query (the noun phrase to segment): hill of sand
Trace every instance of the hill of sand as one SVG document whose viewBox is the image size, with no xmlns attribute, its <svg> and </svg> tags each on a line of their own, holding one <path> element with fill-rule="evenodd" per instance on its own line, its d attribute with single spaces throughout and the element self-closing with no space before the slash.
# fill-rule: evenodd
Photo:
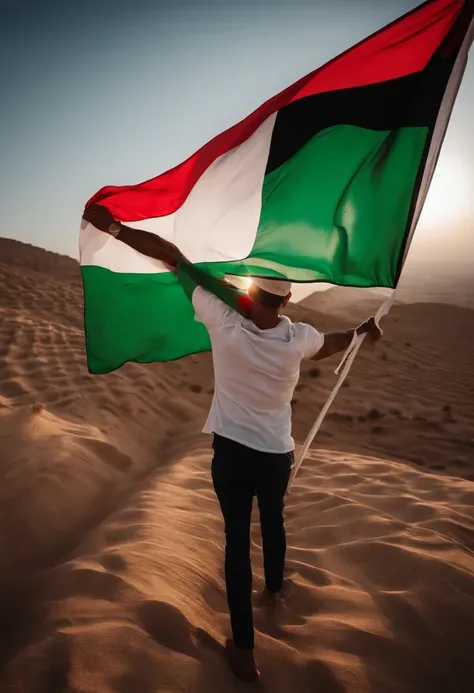
<svg viewBox="0 0 474 693">
<path fill-rule="evenodd" d="M 390 294 L 390 291 L 382 289 L 365 289 L 346 287 L 335 287 L 322 291 L 317 291 L 297 303 L 298 307 L 309 311 L 313 311 L 317 314 L 324 314 L 341 319 L 346 320 L 348 315 L 353 315 L 353 310 L 357 316 L 364 317 L 375 313 L 384 299 Z"/>
<path fill-rule="evenodd" d="M 82 327 L 82 287 L 75 261 L 11 241 L 0 240 L 0 612 L 3 624 L 0 651 L 0 691 L 26 693 L 118 693 L 239 691 L 245 689 L 229 674 L 222 651 L 229 629 L 223 577 L 223 527 L 210 481 L 210 442 L 199 434 L 211 399 L 213 383 L 210 355 L 200 355 L 169 364 L 129 365 L 108 376 L 90 376 L 86 371 Z M 474 605 L 474 364 L 472 360 L 474 312 L 453 305 L 397 305 L 385 321 L 386 340 L 360 354 L 295 483 L 287 504 L 288 568 L 294 586 L 277 620 L 256 607 L 257 646 L 262 679 L 254 688 L 279 693 L 471 693 L 473 677 Z M 305 363 L 293 404 L 295 436 L 301 442 L 335 381 L 335 359 L 319 364 Z M 289 309 L 293 317 L 311 322 L 324 330 L 343 328 L 366 316 L 373 306 L 336 291 Z M 258 524 L 253 525 L 255 588 L 263 584 Z"/>
</svg>

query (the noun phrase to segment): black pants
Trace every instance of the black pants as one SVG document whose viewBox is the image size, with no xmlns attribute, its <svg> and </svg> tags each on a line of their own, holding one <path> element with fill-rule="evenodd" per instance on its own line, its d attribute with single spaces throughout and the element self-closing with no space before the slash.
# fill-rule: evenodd
<svg viewBox="0 0 474 693">
<path fill-rule="evenodd" d="M 286 540 L 283 516 L 284 500 L 293 462 L 293 453 L 277 454 L 260 452 L 215 434 L 213 443 L 214 455 L 212 466 L 212 478 L 225 522 L 226 545 L 225 556 L 225 571 L 227 596 L 234 642 L 238 648 L 254 648 L 254 638 L 252 603 L 252 578 L 250 552 L 250 531 L 253 496 L 257 496 L 260 514 L 263 547 L 265 580 L 266 588 L 271 592 L 277 592 L 282 588 L 286 550 Z"/>
</svg>

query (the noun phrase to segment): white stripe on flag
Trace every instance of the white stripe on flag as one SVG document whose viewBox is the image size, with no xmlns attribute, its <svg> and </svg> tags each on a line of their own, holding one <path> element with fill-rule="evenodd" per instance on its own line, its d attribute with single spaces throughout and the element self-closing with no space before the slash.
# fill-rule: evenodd
<svg viewBox="0 0 474 693">
<path fill-rule="evenodd" d="M 276 114 L 274 114 L 245 142 L 216 160 L 197 182 L 183 206 L 172 215 L 157 218 L 125 223 L 129 226 L 146 230 L 174 243 L 191 262 L 215 262 L 239 260 L 247 256 L 253 247 L 261 214 L 262 188 Z M 100 266 L 116 272 L 127 273 L 154 273 L 166 270 L 160 262 L 145 257 L 119 241 L 83 222 L 80 237 L 80 264 Z"/>
</svg>

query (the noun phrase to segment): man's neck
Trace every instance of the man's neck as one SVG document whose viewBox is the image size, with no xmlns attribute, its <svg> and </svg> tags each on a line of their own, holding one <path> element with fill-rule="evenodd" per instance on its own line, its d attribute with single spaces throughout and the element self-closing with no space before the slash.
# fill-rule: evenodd
<svg viewBox="0 0 474 693">
<path fill-rule="evenodd" d="M 275 327 L 279 324 L 281 319 L 278 310 L 271 310 L 254 305 L 250 314 L 250 318 L 257 327 L 262 330 L 271 329 Z"/>
</svg>

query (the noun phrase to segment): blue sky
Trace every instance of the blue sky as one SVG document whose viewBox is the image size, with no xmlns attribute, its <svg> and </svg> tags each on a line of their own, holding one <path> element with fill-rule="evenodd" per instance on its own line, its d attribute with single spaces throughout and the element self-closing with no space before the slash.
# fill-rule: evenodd
<svg viewBox="0 0 474 693">
<path fill-rule="evenodd" d="M 85 201 L 102 185 L 135 183 L 158 174 L 184 159 L 218 132 L 235 123 L 269 97 L 367 35 L 418 4 L 410 0 L 243 0 L 238 3 L 225 0 L 132 0 L 81 0 L 3 0 L 0 12 L 0 200 L 1 218 L 0 235 L 15 238 L 76 257 L 79 219 Z M 423 251 L 439 252 L 448 231 L 452 247 L 454 238 L 463 256 L 462 241 L 474 237 L 474 202 L 468 191 L 474 189 L 474 129 L 471 122 L 474 109 L 474 55 L 466 73 L 435 179 L 431 210 L 422 224 L 418 244 Z"/>
</svg>

